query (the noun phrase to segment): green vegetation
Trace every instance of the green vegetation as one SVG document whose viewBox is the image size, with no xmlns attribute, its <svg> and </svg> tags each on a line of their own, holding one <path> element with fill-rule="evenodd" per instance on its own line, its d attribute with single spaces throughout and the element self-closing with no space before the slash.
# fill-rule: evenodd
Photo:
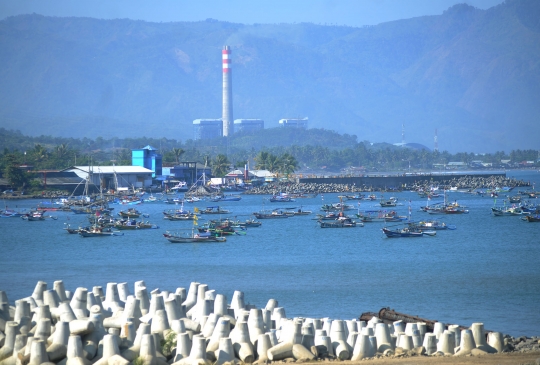
<svg viewBox="0 0 540 365">
<path fill-rule="evenodd" d="M 245 136 L 225 138 L 208 141 L 198 141 L 188 140 L 183 143 L 177 140 L 144 138 L 132 139 L 104 139 L 98 136 L 97 140 L 50 137 L 51 136 L 31 137 L 24 136 L 20 133 L 0 128 L 0 149 L 4 149 L 0 156 L 0 171 L 13 187 L 19 189 L 30 186 L 38 188 L 31 180 L 32 176 L 18 167 L 22 165 L 30 165 L 33 171 L 61 169 L 76 165 L 112 165 L 131 165 L 131 149 L 136 149 L 148 145 L 158 146 L 163 158 L 163 166 L 172 166 L 181 161 L 195 161 L 211 167 L 214 176 L 221 177 L 227 174 L 232 167 L 243 168 L 246 163 L 253 169 L 265 169 L 286 177 L 295 172 L 306 173 L 327 171 L 336 173 L 354 167 L 354 171 L 379 171 L 400 170 L 404 172 L 442 168 L 450 162 L 463 162 L 470 164 L 474 161 L 480 161 L 494 168 L 515 167 L 525 161 L 533 161 L 533 166 L 539 166 L 537 160 L 540 153 L 536 150 L 512 150 L 509 154 L 501 151 L 491 154 L 455 153 L 411 149 L 384 143 L 374 144 L 367 142 L 351 142 L 351 136 L 341 136 L 334 132 L 323 130 L 310 130 L 302 139 L 302 145 L 293 144 L 288 146 L 290 131 L 285 129 L 265 130 L 251 136 L 251 144 Z M 271 148 L 264 142 L 270 140 L 269 135 L 273 139 Z M 330 146 L 319 143 L 325 140 L 331 141 Z M 510 164 L 501 164 L 505 160 L 510 160 Z M 283 141 L 286 145 L 279 145 L 279 141 Z"/>
</svg>

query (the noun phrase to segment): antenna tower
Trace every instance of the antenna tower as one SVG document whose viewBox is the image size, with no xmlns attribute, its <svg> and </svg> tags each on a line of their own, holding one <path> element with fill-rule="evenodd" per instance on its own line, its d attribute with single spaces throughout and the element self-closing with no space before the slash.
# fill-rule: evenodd
<svg viewBox="0 0 540 365">
<path fill-rule="evenodd" d="M 438 152 L 439 150 L 438 146 L 438 142 L 437 129 L 435 129 L 434 142 L 434 151 Z"/>
<path fill-rule="evenodd" d="M 404 124 L 402 124 L 402 141 L 401 146 L 404 147 L 405 145 L 405 133 Z"/>
</svg>

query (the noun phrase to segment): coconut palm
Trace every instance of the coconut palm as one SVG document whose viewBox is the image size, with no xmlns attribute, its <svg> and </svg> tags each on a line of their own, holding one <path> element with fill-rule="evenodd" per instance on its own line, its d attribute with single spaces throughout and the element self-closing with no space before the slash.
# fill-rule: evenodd
<svg viewBox="0 0 540 365">
<path fill-rule="evenodd" d="M 218 154 L 212 162 L 212 174 L 217 177 L 223 177 L 229 172 L 231 163 L 230 162 L 226 156 L 222 154 Z"/>
<path fill-rule="evenodd" d="M 278 166 L 281 173 L 287 176 L 295 171 L 298 167 L 298 163 L 294 156 L 293 156 L 288 153 L 284 153 L 279 159 Z"/>
</svg>

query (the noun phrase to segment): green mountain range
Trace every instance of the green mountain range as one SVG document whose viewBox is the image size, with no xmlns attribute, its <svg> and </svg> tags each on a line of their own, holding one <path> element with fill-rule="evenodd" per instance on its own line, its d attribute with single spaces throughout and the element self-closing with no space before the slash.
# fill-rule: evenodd
<svg viewBox="0 0 540 365">
<path fill-rule="evenodd" d="M 308 24 L 261 24 L 247 25 L 216 21 L 156 23 L 125 19 L 109 20 L 49 17 L 34 14 L 5 18 L 0 24 L 0 126 L 30 135 L 50 135 L 66 137 L 164 137 L 184 140 L 193 138 L 192 120 L 200 118 L 220 118 L 222 85 L 221 50 L 225 44 L 232 48 L 233 118 L 261 118 L 267 128 L 277 127 L 280 118 L 308 117 L 310 127 L 333 130 L 373 142 L 417 142 L 433 148 L 436 129 L 439 150 L 484 152 L 528 148 L 537 149 L 540 132 L 540 0 L 508 0 L 484 11 L 464 4 L 453 6 L 440 15 L 400 20 L 362 28 Z"/>
</svg>

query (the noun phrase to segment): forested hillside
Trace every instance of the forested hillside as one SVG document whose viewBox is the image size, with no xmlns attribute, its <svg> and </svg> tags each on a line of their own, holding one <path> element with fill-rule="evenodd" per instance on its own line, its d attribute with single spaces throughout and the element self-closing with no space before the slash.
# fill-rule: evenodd
<svg viewBox="0 0 540 365">
<path fill-rule="evenodd" d="M 243 25 L 211 20 L 196 22 L 154 23 L 125 19 L 111 20 L 47 17 L 34 14 L 7 18 L 0 22 L 0 126 L 20 130 L 23 134 L 84 138 L 166 137 L 185 141 L 192 138 L 192 120 L 199 118 L 221 118 L 221 47 L 229 44 L 233 53 L 233 86 L 234 118 L 262 118 L 267 128 L 276 126 L 280 118 L 309 117 L 310 127 L 328 129 L 357 136 L 359 141 L 401 143 L 402 124 L 405 128 L 405 140 L 433 147 L 434 131 L 438 129 L 439 150 L 486 152 L 524 148 L 538 149 L 540 97 L 540 2 L 533 0 L 508 0 L 503 4 L 487 10 L 480 10 L 464 4 L 454 6 L 440 15 L 407 19 L 361 28 L 307 24 L 277 24 Z"/>
</svg>

